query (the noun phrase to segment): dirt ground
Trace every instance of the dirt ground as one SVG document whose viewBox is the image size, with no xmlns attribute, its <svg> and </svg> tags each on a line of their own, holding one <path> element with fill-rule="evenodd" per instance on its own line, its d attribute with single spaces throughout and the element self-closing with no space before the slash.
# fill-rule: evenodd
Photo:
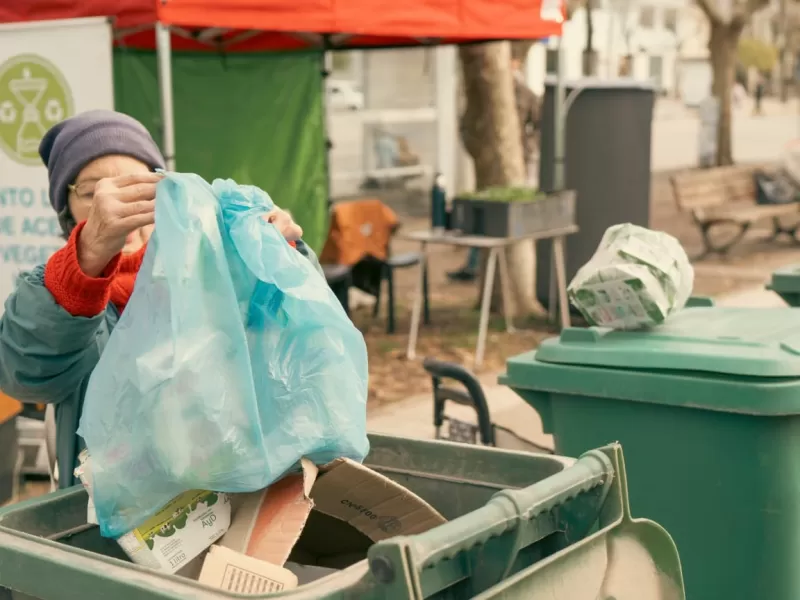
<svg viewBox="0 0 800 600">
<path fill-rule="evenodd" d="M 465 261 L 466 250 L 433 245 L 429 250 L 431 302 L 431 325 L 421 327 L 417 348 L 418 358 L 431 356 L 460 363 L 471 368 L 477 337 L 477 284 L 453 283 L 447 280 L 446 273 L 459 267 Z M 396 272 L 397 303 L 397 334 L 385 334 L 385 310 L 378 319 L 372 320 L 370 309 L 354 310 L 353 320 L 365 334 L 370 356 L 370 401 L 376 403 L 389 402 L 430 390 L 431 383 L 419 360 L 409 361 L 405 358 L 412 299 L 417 280 L 416 267 Z M 769 227 L 755 230 L 725 258 L 708 258 L 695 262 L 695 295 L 715 296 L 764 285 L 774 269 L 787 264 L 800 263 L 800 248 L 788 241 L 767 241 Z M 535 348 L 541 340 L 555 334 L 556 329 L 542 320 L 514 323 L 520 330 L 513 334 L 505 333 L 501 316 L 492 316 L 482 373 L 502 371 L 507 358 Z M 671 233 L 681 241 L 690 257 L 699 255 L 702 247 L 700 236 L 689 216 L 678 212 L 669 183 L 669 173 L 654 174 L 651 192 L 651 227 Z M 397 239 L 393 244 L 393 253 L 415 250 L 417 245 Z M 425 220 L 405 220 L 403 226 L 407 231 L 426 227 Z"/>
</svg>

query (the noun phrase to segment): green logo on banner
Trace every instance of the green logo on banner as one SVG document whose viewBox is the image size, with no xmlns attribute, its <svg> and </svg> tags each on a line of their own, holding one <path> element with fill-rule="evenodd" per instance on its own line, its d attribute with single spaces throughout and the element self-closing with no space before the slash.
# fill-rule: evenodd
<svg viewBox="0 0 800 600">
<path fill-rule="evenodd" d="M 54 124 L 73 115 L 74 109 L 71 91 L 64 77 L 54 65 L 40 56 L 24 54 L 15 56 L 0 65 L 0 149 L 14 161 L 27 165 L 41 165 L 41 160 L 38 154 L 38 146 L 46 131 Z"/>
</svg>

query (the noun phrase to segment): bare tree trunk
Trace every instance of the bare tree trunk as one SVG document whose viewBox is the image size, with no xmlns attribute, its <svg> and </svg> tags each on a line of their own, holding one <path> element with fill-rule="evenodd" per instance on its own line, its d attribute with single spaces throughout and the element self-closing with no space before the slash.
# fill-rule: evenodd
<svg viewBox="0 0 800 600">
<path fill-rule="evenodd" d="M 466 108 L 462 120 L 462 137 L 464 145 L 474 162 L 476 188 L 480 190 L 494 186 L 524 185 L 527 177 L 523 156 L 521 129 L 516 109 L 511 68 L 511 48 L 509 42 L 494 42 L 478 45 L 466 45 L 459 48 L 466 101 Z M 512 298 L 516 314 L 532 314 L 538 312 L 539 307 L 535 297 L 535 245 L 531 242 L 523 242 L 512 247 L 508 253 Z"/>
<path fill-rule="evenodd" d="M 511 46 L 511 54 L 512 58 L 519 60 L 524 64 L 526 64 L 529 51 L 535 42 L 535 40 L 514 40 L 510 42 Z"/>
<path fill-rule="evenodd" d="M 717 165 L 722 166 L 733 164 L 732 149 L 732 93 L 735 75 L 736 50 L 742 28 L 735 25 L 711 22 L 709 45 L 713 74 L 713 92 L 718 101 L 720 110 L 717 137 Z"/>
</svg>

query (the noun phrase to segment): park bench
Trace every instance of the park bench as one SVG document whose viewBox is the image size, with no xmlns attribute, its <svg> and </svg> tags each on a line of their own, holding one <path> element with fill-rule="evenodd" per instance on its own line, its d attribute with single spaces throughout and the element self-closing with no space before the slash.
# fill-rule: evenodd
<svg viewBox="0 0 800 600">
<path fill-rule="evenodd" d="M 759 221 L 772 220 L 773 228 L 772 240 L 785 233 L 798 242 L 798 228 L 800 217 L 800 203 L 778 204 L 757 204 L 756 172 L 765 169 L 755 166 L 728 166 L 682 172 L 670 177 L 675 199 L 680 210 L 691 214 L 693 221 L 700 229 L 704 246 L 703 256 L 713 253 L 725 254 L 744 237 L 750 228 Z"/>
</svg>

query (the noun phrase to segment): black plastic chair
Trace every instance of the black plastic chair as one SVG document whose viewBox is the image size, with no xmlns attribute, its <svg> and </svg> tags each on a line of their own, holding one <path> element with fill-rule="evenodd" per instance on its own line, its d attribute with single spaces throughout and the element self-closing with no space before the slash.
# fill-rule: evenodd
<svg viewBox="0 0 800 600">
<path fill-rule="evenodd" d="M 377 317 L 380 313 L 382 292 L 381 291 L 383 281 L 386 281 L 387 293 L 387 333 L 393 334 L 396 328 L 395 307 L 394 270 L 419 265 L 422 259 L 421 253 L 411 252 L 398 255 L 391 256 L 386 260 L 381 260 L 370 255 L 363 257 L 352 269 L 352 285 L 375 298 L 373 317 Z M 423 317 L 425 325 L 430 323 L 429 299 L 427 270 L 423 275 L 423 294 L 424 312 Z"/>
<path fill-rule="evenodd" d="M 424 368 L 432 376 L 434 408 L 433 419 L 436 439 L 489 446 L 531 452 L 553 454 L 553 450 L 537 444 L 520 436 L 509 429 L 492 422 L 488 403 L 480 383 L 472 373 L 460 365 L 431 358 L 426 358 L 423 363 Z M 456 419 L 446 414 L 447 401 L 471 408 L 476 411 L 477 425 Z M 456 382 L 460 386 L 454 387 L 443 385 L 443 380 Z M 447 435 L 443 436 L 442 428 L 447 424 Z"/>
<path fill-rule="evenodd" d="M 381 279 L 387 281 L 387 333 L 391 334 L 395 333 L 395 304 L 394 281 L 394 270 L 413 267 L 422 264 L 422 254 L 418 252 L 408 252 L 402 254 L 390 256 L 387 261 L 381 261 Z M 426 325 L 430 324 L 428 273 L 426 268 L 423 274 L 423 321 Z M 381 297 L 381 286 L 379 285 L 376 290 L 375 299 L 376 299 L 373 316 L 378 317 L 380 313 Z"/>
<path fill-rule="evenodd" d="M 352 267 L 345 265 L 321 265 L 327 282 L 329 286 L 339 300 L 348 316 L 350 315 L 349 304 L 349 291 L 352 284 Z"/>
</svg>

